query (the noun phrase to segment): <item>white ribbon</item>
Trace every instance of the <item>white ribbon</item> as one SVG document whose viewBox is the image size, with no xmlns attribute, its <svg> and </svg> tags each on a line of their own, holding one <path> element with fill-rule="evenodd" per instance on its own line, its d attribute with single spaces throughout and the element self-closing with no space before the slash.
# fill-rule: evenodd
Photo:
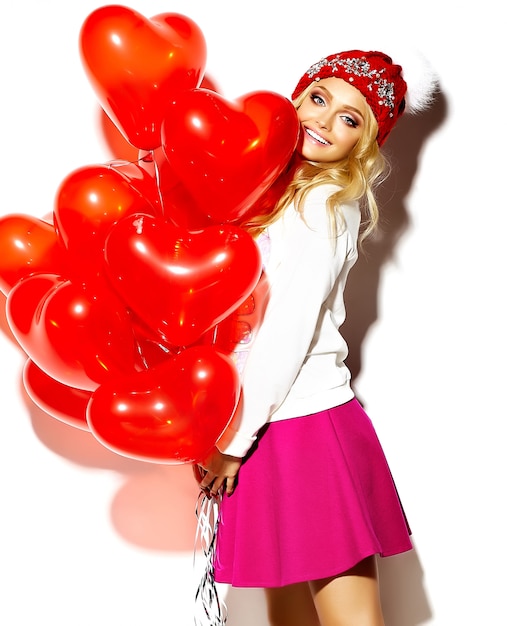
<svg viewBox="0 0 507 626">
<path fill-rule="evenodd" d="M 215 581 L 213 564 L 215 555 L 217 531 L 221 499 L 221 495 L 214 497 L 209 497 L 205 493 L 201 493 L 198 498 L 196 506 L 197 527 L 194 550 L 194 568 L 196 554 L 199 543 L 205 560 L 204 571 L 196 592 L 195 603 L 194 626 L 225 626 L 227 619 L 227 608 L 219 596 Z"/>
</svg>

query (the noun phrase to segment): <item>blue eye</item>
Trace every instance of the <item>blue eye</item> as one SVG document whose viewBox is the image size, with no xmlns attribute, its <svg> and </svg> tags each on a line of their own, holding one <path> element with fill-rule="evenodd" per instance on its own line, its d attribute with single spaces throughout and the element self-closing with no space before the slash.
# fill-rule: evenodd
<svg viewBox="0 0 507 626">
<path fill-rule="evenodd" d="M 312 95 L 310 97 L 312 101 L 319 106 L 325 106 L 325 100 L 320 95 L 316 94 L 310 94 Z"/>
<path fill-rule="evenodd" d="M 353 118 L 347 115 L 343 115 L 342 118 L 346 124 L 354 128 L 357 128 L 358 126 L 358 122 Z"/>
</svg>

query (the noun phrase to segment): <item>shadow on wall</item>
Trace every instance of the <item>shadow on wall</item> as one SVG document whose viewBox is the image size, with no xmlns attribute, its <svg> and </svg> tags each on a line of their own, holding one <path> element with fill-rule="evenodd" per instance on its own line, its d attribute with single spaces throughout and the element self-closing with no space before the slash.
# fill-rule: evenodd
<svg viewBox="0 0 507 626">
<path fill-rule="evenodd" d="M 196 526 L 195 508 L 199 491 L 190 466 L 182 464 L 166 465 L 138 461 L 121 456 L 107 449 L 88 432 L 63 423 L 48 415 L 33 404 L 26 394 L 20 381 L 20 394 L 25 397 L 33 429 L 37 437 L 46 447 L 62 457 L 84 468 L 113 471 L 123 478 L 123 483 L 117 490 L 110 506 L 110 519 L 117 533 L 127 542 L 143 549 L 163 552 L 192 553 L 194 549 Z"/>
<path fill-rule="evenodd" d="M 445 95 L 439 91 L 431 108 L 427 111 L 418 115 L 406 115 L 401 119 L 386 145 L 386 154 L 392 166 L 392 172 L 379 191 L 378 197 L 381 214 L 380 234 L 366 244 L 366 254 L 361 255 L 351 274 L 347 287 L 346 296 L 347 320 L 341 329 L 349 347 L 348 365 L 354 381 L 361 372 L 362 345 L 369 329 L 377 320 L 378 312 L 379 281 L 383 266 L 392 259 L 398 242 L 410 224 L 409 214 L 405 203 L 418 167 L 419 157 L 423 144 L 433 131 L 437 129 L 446 118 L 447 110 Z M 416 547 L 411 552 L 379 561 L 382 599 L 387 626 L 416 626 L 430 619 L 431 613 L 424 587 L 423 574 Z"/>
<path fill-rule="evenodd" d="M 381 589 L 381 596 L 386 626 L 415 626 L 426 623 L 432 616 L 432 614 L 423 585 L 423 572 L 417 554 L 417 546 L 413 551 L 404 554 L 379 560 L 379 573 Z"/>
<path fill-rule="evenodd" d="M 357 378 L 361 370 L 361 348 L 368 331 L 377 319 L 379 281 L 383 266 L 393 258 L 397 243 L 411 223 L 405 203 L 417 171 L 420 152 L 425 141 L 440 125 L 447 115 L 447 107 L 444 94 L 438 93 L 432 106 L 429 110 L 418 115 L 406 115 L 402 117 L 386 143 L 385 152 L 392 168 L 392 173 L 379 189 L 378 198 L 381 217 L 379 232 L 370 240 L 365 242 L 365 253 L 361 254 L 358 261 L 351 271 L 345 295 L 346 300 L 347 318 L 341 329 L 349 347 L 348 366 L 352 374 L 352 381 Z"/>
</svg>

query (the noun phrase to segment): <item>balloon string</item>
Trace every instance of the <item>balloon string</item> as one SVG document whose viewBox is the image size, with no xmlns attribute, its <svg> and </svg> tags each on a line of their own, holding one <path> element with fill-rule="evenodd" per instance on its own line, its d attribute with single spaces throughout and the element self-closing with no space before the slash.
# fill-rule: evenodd
<svg viewBox="0 0 507 626">
<path fill-rule="evenodd" d="M 196 591 L 195 602 L 194 626 L 225 626 L 227 619 L 227 610 L 224 602 L 220 599 L 214 577 L 214 562 L 216 546 L 216 539 L 221 499 L 221 495 L 213 498 L 201 493 L 198 498 L 196 508 L 197 525 L 194 549 L 194 568 L 196 559 L 197 547 L 200 542 L 204 559 L 204 571 Z"/>
<path fill-rule="evenodd" d="M 158 198 L 159 198 L 162 217 L 166 217 L 165 213 L 165 209 L 164 200 L 161 188 L 160 169 L 157 160 L 156 161 L 154 150 L 151 150 L 150 153 L 154 167 L 156 184 L 157 188 Z"/>
<path fill-rule="evenodd" d="M 161 188 L 160 171 L 159 166 L 156 159 L 154 150 L 150 150 L 149 153 L 149 159 L 153 164 L 155 175 L 155 180 L 157 189 L 157 193 L 160 204 L 161 213 L 162 217 L 165 217 L 165 209 L 164 200 Z M 107 163 L 109 169 L 116 167 L 118 168 L 123 166 L 135 164 L 138 165 L 142 161 L 146 160 L 148 157 L 144 156 L 137 159 L 129 161 L 127 160 L 112 160 Z"/>
<path fill-rule="evenodd" d="M 212 345 L 215 345 L 217 343 L 218 333 L 218 324 L 213 327 L 212 337 L 211 339 Z"/>
</svg>

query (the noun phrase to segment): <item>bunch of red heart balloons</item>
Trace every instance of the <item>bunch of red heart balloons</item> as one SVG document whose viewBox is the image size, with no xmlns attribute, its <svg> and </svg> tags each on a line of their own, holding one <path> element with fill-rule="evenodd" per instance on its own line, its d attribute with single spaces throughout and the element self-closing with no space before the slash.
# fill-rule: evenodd
<svg viewBox="0 0 507 626">
<path fill-rule="evenodd" d="M 105 447 L 131 458 L 164 463 L 198 462 L 214 445 L 235 412 L 242 390 L 231 352 L 234 341 L 231 329 L 259 284 L 262 268 L 258 247 L 250 234 L 239 225 L 285 168 L 295 148 L 299 130 L 295 109 L 287 99 L 273 92 L 256 91 L 232 101 L 202 87 L 206 58 L 206 42 L 197 24 L 181 14 L 165 13 L 148 19 L 130 8 L 112 4 L 92 12 L 82 25 L 79 44 L 83 65 L 103 110 L 140 156 L 135 162 L 113 162 L 83 167 L 69 174 L 58 187 L 51 219 L 39 219 L 19 213 L 0 217 L 0 289 L 6 297 L 6 314 L 10 329 L 27 356 L 22 378 L 29 397 L 51 416 L 92 433 Z"/>
</svg>

